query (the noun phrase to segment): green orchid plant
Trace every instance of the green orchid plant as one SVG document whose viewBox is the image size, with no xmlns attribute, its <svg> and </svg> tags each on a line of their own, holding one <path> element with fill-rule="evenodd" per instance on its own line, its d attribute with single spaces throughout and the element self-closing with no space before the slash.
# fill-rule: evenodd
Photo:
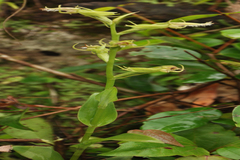
<svg viewBox="0 0 240 160">
<path fill-rule="evenodd" d="M 103 140 L 91 140 L 90 138 L 94 132 L 95 129 L 113 122 L 117 117 L 117 112 L 115 108 L 114 103 L 117 99 L 117 89 L 114 85 L 116 79 L 119 79 L 132 76 L 143 74 L 158 72 L 181 72 L 185 69 L 181 64 L 181 68 L 171 65 L 162 66 L 158 66 L 150 68 L 141 68 L 125 67 L 117 66 L 127 72 L 122 74 L 114 75 L 113 70 L 115 66 L 114 64 L 116 57 L 117 52 L 124 48 L 145 47 L 143 46 L 136 46 L 133 40 L 128 40 L 120 41 L 120 36 L 142 30 L 146 30 L 161 29 L 168 28 L 179 29 L 187 27 L 197 27 L 208 26 L 212 25 L 212 22 L 202 23 L 192 23 L 183 21 L 181 22 L 172 22 L 170 21 L 162 23 L 150 24 L 141 24 L 137 25 L 132 22 L 129 22 L 133 25 L 125 25 L 131 28 L 120 32 L 116 32 L 116 25 L 121 22 L 125 18 L 133 14 L 133 13 L 118 16 L 116 12 L 109 12 L 93 10 L 87 8 L 76 6 L 78 7 L 61 7 L 60 5 L 56 8 L 45 8 L 41 10 L 51 12 L 57 12 L 65 14 L 81 14 L 85 16 L 93 18 L 105 24 L 105 26 L 109 28 L 111 33 L 111 40 L 108 44 L 102 41 L 103 39 L 99 41 L 99 45 L 87 45 L 83 47 L 79 48 L 76 47 L 77 43 L 73 47 L 74 49 L 82 51 L 89 51 L 96 55 L 107 64 L 106 69 L 106 77 L 107 79 L 105 89 L 100 93 L 93 93 L 89 98 L 82 106 L 79 110 L 77 116 L 80 122 L 88 126 L 84 136 L 82 137 L 81 141 L 71 159 L 72 160 L 76 160 L 80 157 L 84 150 L 92 144 Z M 110 20 L 110 17 L 115 16 L 116 18 Z M 126 133 L 131 135 L 134 133 Z"/>
</svg>

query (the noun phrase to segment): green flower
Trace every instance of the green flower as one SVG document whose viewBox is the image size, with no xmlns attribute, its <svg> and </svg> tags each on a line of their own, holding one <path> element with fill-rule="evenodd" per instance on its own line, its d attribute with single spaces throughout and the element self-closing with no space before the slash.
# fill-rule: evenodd
<svg viewBox="0 0 240 160">
<path fill-rule="evenodd" d="M 102 40 L 104 39 L 100 40 L 99 43 L 101 45 L 86 45 L 84 46 L 80 49 L 79 49 L 74 46 L 78 45 L 78 43 L 74 45 L 73 44 L 73 49 L 83 51 L 91 51 L 92 54 L 95 54 L 101 59 L 105 62 L 108 62 L 109 58 L 108 51 L 110 50 L 106 48 L 106 42 L 105 44 Z"/>
<path fill-rule="evenodd" d="M 69 7 L 61 7 L 61 5 L 59 5 L 58 8 L 50 8 L 44 7 L 46 8 L 42 9 L 43 11 L 52 12 L 57 12 L 65 14 L 76 14 L 78 13 L 88 17 L 90 17 L 98 20 L 105 24 L 107 27 L 112 24 L 112 20 L 108 18 L 108 16 L 112 16 L 116 14 L 118 12 L 111 12 L 97 11 L 82 7 L 76 6 L 75 8 Z"/>
</svg>

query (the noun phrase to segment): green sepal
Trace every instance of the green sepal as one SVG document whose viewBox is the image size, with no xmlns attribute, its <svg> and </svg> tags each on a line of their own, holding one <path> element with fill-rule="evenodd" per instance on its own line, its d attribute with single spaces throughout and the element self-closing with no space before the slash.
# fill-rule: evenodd
<svg viewBox="0 0 240 160">
<path fill-rule="evenodd" d="M 114 19 L 113 22 L 116 24 L 120 23 L 122 20 L 128 16 L 129 16 L 136 13 L 137 12 L 133 12 L 131 13 L 127 13 L 129 14 L 122 15 Z"/>
</svg>

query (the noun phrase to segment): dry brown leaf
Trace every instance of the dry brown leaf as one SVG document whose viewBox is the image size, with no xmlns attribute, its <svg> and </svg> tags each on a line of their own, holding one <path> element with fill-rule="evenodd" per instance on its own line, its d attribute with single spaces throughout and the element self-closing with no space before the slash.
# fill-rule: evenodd
<svg viewBox="0 0 240 160">
<path fill-rule="evenodd" d="M 215 100 L 217 96 L 217 89 L 219 85 L 218 83 L 214 83 L 214 84 L 208 86 L 197 90 L 191 93 L 186 97 L 182 99 L 179 99 L 184 102 L 193 103 L 197 105 L 192 105 L 192 107 L 196 107 L 207 106 L 213 103 Z"/>
<path fill-rule="evenodd" d="M 221 82 L 225 84 L 220 84 L 217 90 L 217 94 L 218 100 L 219 102 L 224 103 L 236 101 L 238 101 L 238 92 L 236 88 L 236 82 L 232 80 L 226 80 Z"/>
<path fill-rule="evenodd" d="M 141 134 L 143 134 L 150 137 L 155 138 L 167 144 L 176 145 L 174 146 L 184 147 L 183 145 L 176 141 L 174 137 L 170 134 L 159 130 L 139 130 L 135 129 L 137 130 L 132 130 L 128 131 L 128 133 Z"/>
<path fill-rule="evenodd" d="M 12 145 L 3 145 L 5 146 L 0 146 L 0 152 L 11 152 L 12 148 Z"/>
<path fill-rule="evenodd" d="M 177 106 L 173 103 L 165 101 L 161 101 L 159 102 L 158 102 L 145 108 L 146 111 L 149 111 L 145 114 L 150 115 L 155 114 L 160 112 L 171 111 L 177 111 L 182 109 L 177 108 Z"/>
</svg>

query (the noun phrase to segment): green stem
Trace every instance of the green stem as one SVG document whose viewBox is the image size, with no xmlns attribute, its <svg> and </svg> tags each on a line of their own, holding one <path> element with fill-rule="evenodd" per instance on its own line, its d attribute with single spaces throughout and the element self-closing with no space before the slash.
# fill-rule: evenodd
<svg viewBox="0 0 240 160">
<path fill-rule="evenodd" d="M 106 73 L 106 77 L 107 79 L 105 89 L 106 89 L 110 88 L 114 86 L 115 81 L 114 77 L 113 72 L 114 63 L 117 52 L 119 49 L 119 47 L 111 47 L 109 53 L 109 61 L 107 62 Z M 81 141 L 79 146 L 73 155 L 70 160 L 78 160 L 82 153 L 82 152 L 91 144 L 87 143 L 89 139 L 93 133 L 97 126 L 89 126 Z M 91 123 L 93 124 L 97 124 L 101 116 L 103 112 L 104 114 L 105 108 L 107 106 L 99 106 L 97 111 Z M 110 26 L 112 39 L 114 41 L 119 41 L 119 36 L 116 31 L 116 27 L 114 23 Z"/>
<path fill-rule="evenodd" d="M 114 62 L 115 60 L 116 54 L 119 49 L 119 47 L 111 47 L 109 53 L 109 60 L 107 64 L 106 71 L 106 77 L 107 79 L 105 89 L 106 89 L 110 88 L 114 86 L 115 81 L 113 73 Z M 116 27 L 114 23 L 110 26 L 111 31 L 112 41 L 119 41 L 119 36 L 116 31 Z"/>
</svg>

